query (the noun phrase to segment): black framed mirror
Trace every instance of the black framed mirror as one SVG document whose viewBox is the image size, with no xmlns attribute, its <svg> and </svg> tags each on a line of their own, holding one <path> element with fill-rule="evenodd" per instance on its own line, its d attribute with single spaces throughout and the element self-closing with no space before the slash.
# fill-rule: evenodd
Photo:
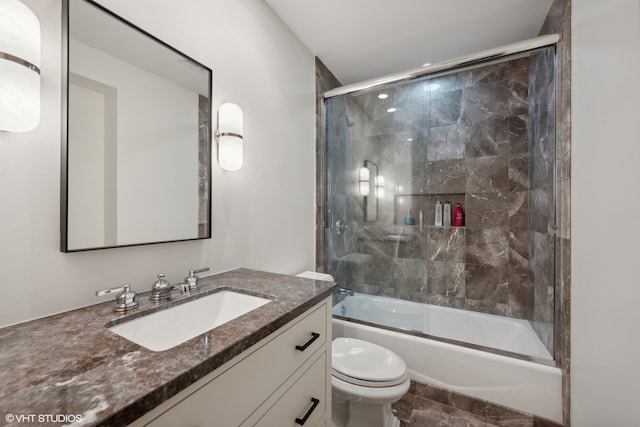
<svg viewBox="0 0 640 427">
<path fill-rule="evenodd" d="M 63 97 L 61 207 L 61 251 L 68 252 L 211 238 L 211 124 L 212 73 L 210 69 L 91 0 L 63 0 Z"/>
</svg>

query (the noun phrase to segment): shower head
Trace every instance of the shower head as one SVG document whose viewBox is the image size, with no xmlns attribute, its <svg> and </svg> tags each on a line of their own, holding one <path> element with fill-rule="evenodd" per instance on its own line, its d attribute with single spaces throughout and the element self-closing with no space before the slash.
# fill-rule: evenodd
<svg viewBox="0 0 640 427">
<path fill-rule="evenodd" d="M 349 127 L 353 127 L 354 126 L 356 122 L 349 116 L 343 113 L 343 114 L 345 118 L 346 125 Z"/>
<path fill-rule="evenodd" d="M 355 125 L 355 121 L 348 116 L 346 116 L 345 119 L 346 123 L 348 127 L 351 127 Z"/>
</svg>

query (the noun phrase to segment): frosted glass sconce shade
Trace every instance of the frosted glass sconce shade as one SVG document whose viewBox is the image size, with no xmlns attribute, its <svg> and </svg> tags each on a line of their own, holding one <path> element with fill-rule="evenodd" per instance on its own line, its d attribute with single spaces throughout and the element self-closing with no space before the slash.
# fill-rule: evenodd
<svg viewBox="0 0 640 427">
<path fill-rule="evenodd" d="M 0 130 L 15 132 L 26 132 L 34 129 L 40 121 L 40 27 L 38 19 L 30 9 L 18 0 L 0 0 Z"/>
<path fill-rule="evenodd" d="M 377 175 L 375 181 L 375 185 L 376 197 L 379 198 L 384 198 L 384 177 L 381 175 Z"/>
<path fill-rule="evenodd" d="M 359 191 L 362 196 L 368 196 L 370 191 L 370 170 L 366 167 L 361 167 L 359 170 Z"/>
<path fill-rule="evenodd" d="M 218 130 L 216 135 L 218 142 L 218 160 L 221 167 L 227 171 L 237 171 L 243 166 L 243 113 L 241 108 L 237 105 L 233 103 L 226 103 L 221 105 L 218 114 Z"/>
</svg>

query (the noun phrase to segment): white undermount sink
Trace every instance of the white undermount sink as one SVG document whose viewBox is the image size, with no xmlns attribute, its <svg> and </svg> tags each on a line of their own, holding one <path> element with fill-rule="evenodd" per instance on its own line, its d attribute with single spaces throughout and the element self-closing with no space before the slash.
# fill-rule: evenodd
<svg viewBox="0 0 640 427">
<path fill-rule="evenodd" d="M 236 318 L 270 302 L 269 299 L 226 290 L 224 290 L 129 321 L 108 328 L 113 332 L 152 351 L 163 351 L 171 348 Z"/>
</svg>

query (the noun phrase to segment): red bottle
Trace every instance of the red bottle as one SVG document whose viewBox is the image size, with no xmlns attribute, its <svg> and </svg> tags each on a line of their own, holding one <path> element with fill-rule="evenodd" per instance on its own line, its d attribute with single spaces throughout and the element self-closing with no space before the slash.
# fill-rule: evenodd
<svg viewBox="0 0 640 427">
<path fill-rule="evenodd" d="M 454 212 L 453 217 L 454 217 L 453 221 L 453 225 L 457 227 L 461 227 L 464 226 L 464 212 L 460 204 L 461 203 L 457 203 Z"/>
</svg>

